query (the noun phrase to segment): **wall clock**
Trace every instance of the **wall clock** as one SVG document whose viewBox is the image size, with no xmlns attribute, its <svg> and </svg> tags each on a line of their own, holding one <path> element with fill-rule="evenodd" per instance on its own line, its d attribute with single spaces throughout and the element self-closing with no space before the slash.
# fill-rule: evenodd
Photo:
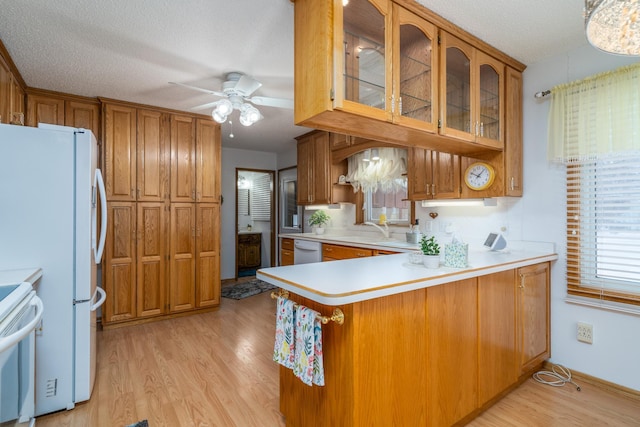
<svg viewBox="0 0 640 427">
<path fill-rule="evenodd" d="M 490 165 L 483 162 L 475 162 L 468 166 L 464 174 L 464 179 L 466 184 L 470 189 L 478 191 L 487 189 L 493 184 L 495 177 L 495 169 Z"/>
</svg>

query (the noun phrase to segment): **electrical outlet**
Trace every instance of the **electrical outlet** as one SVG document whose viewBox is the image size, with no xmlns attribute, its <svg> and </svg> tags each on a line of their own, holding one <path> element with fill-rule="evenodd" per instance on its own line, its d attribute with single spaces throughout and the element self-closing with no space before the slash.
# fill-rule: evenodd
<svg viewBox="0 0 640 427">
<path fill-rule="evenodd" d="M 593 342 L 593 325 L 581 322 L 577 322 L 577 340 L 585 343 L 592 344 Z"/>
</svg>

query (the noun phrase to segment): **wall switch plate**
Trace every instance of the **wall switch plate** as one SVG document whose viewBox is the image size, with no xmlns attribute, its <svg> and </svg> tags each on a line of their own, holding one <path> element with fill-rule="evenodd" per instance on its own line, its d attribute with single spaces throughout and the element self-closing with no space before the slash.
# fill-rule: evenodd
<svg viewBox="0 0 640 427">
<path fill-rule="evenodd" d="M 577 322 L 577 341 L 584 342 L 589 344 L 593 344 L 593 325 L 582 322 Z"/>
</svg>

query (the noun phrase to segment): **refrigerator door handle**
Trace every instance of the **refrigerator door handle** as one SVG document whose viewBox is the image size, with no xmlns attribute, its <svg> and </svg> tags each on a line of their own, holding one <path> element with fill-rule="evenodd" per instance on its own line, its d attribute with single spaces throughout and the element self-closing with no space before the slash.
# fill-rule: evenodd
<svg viewBox="0 0 640 427">
<path fill-rule="evenodd" d="M 100 264 L 105 245 L 107 226 L 107 212 L 106 191 L 102 175 L 100 169 L 96 169 L 94 179 L 94 184 L 98 189 L 100 193 L 101 217 L 101 225 L 99 242 L 96 248 L 94 246 L 94 257 L 96 264 Z"/>
<path fill-rule="evenodd" d="M 100 293 L 100 299 L 96 302 L 90 306 L 90 311 L 94 311 L 96 310 L 105 302 L 106 298 L 106 292 L 100 287 L 96 287 L 96 293 Z"/>
</svg>

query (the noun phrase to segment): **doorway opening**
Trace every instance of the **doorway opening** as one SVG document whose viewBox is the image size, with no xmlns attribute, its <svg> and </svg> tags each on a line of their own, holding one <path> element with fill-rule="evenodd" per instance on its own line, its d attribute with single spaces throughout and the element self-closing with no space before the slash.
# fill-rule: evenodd
<svg viewBox="0 0 640 427">
<path fill-rule="evenodd" d="M 270 170 L 236 168 L 236 278 L 254 276 L 259 268 L 275 266 L 275 217 L 274 188 L 275 172 Z"/>
</svg>

